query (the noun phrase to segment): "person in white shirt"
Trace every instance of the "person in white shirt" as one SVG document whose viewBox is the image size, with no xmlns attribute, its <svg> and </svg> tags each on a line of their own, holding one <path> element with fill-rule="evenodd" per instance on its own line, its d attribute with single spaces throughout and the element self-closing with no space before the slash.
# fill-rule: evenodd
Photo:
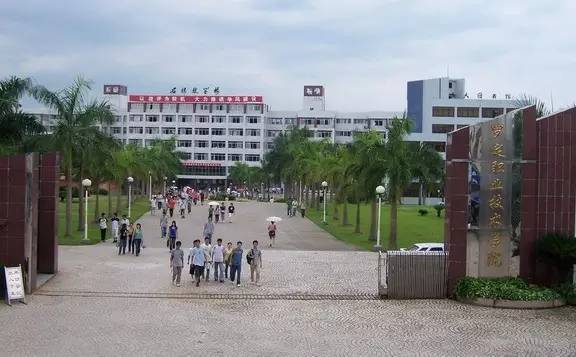
<svg viewBox="0 0 576 357">
<path fill-rule="evenodd" d="M 219 281 L 224 284 L 224 247 L 222 244 L 222 239 L 217 239 L 217 245 L 212 248 L 212 252 L 211 259 L 214 265 L 214 281 Z"/>
<path fill-rule="evenodd" d="M 180 214 L 181 218 L 185 218 L 186 204 L 186 200 L 183 198 L 179 198 L 179 204 Z"/>
<path fill-rule="evenodd" d="M 105 214 L 106 213 L 102 213 L 101 216 L 101 218 L 99 220 L 99 225 L 101 236 L 101 240 L 103 243 L 106 239 L 107 221 Z"/>
<path fill-rule="evenodd" d="M 121 225 L 126 224 L 127 228 L 128 227 L 130 226 L 130 222 L 126 215 L 123 215 L 122 218 L 121 223 L 120 221 Z"/>
<path fill-rule="evenodd" d="M 206 259 L 205 266 L 205 270 L 203 276 L 207 282 L 209 280 L 210 274 L 211 260 L 212 246 L 209 239 L 205 237 L 205 242 L 199 246 L 204 250 L 204 251 Z"/>
<path fill-rule="evenodd" d="M 120 223 L 116 213 L 114 213 L 111 219 L 111 234 L 113 239 L 113 243 L 116 243 L 118 239 L 119 235 L 119 223 Z"/>
</svg>

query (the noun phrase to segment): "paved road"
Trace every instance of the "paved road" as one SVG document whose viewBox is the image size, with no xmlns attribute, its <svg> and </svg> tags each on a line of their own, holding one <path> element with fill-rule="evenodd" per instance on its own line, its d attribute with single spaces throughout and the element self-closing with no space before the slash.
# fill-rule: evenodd
<svg viewBox="0 0 576 357">
<path fill-rule="evenodd" d="M 414 356 L 476 356 L 495 355 L 576 356 L 576 308 L 536 311 L 498 310 L 465 305 L 449 300 L 430 300 L 396 301 L 376 300 L 376 257 L 374 253 L 357 251 L 331 237 L 309 221 L 296 218 L 284 220 L 280 225 L 278 248 L 264 249 L 264 267 L 261 287 L 245 284 L 239 288 L 229 282 L 222 284 L 215 282 L 204 283 L 200 288 L 193 287 L 189 276 L 185 274 L 183 287 L 177 288 L 170 284 L 167 249 L 157 235 L 158 217 L 147 216 L 142 219 L 147 247 L 141 256 L 118 256 L 110 242 L 90 247 L 60 247 L 60 273 L 29 299 L 29 305 L 0 306 L 0 356 L 201 356 Z M 216 237 L 222 237 L 225 241 L 266 239 L 264 217 L 283 214 L 284 205 L 239 203 L 237 221 L 218 225 Z M 185 247 L 200 234 L 206 207 L 196 207 L 191 217 L 178 221 Z M 246 265 L 243 274 L 244 281 L 249 277 Z"/>
<path fill-rule="evenodd" d="M 355 250 L 355 248 L 335 238 L 307 219 L 299 217 L 286 217 L 286 204 L 276 203 L 235 202 L 236 214 L 232 223 L 227 222 L 215 224 L 215 238 L 222 238 L 224 242 L 241 240 L 246 244 L 255 239 L 264 242 L 268 241 L 266 217 L 277 216 L 283 218 L 283 221 L 277 224 L 278 230 L 275 249 L 307 251 L 311 250 L 330 251 Z M 185 247 L 189 247 L 194 239 L 202 238 L 202 230 L 207 219 L 208 205 L 201 206 L 193 206 L 191 214 L 182 219 L 176 213 L 173 218 L 179 227 L 179 237 Z M 140 219 L 147 236 L 158 237 L 160 233 L 159 224 L 159 214 L 152 216 L 148 214 Z M 148 240 L 148 245 L 152 247 L 162 247 L 160 240 Z"/>
</svg>

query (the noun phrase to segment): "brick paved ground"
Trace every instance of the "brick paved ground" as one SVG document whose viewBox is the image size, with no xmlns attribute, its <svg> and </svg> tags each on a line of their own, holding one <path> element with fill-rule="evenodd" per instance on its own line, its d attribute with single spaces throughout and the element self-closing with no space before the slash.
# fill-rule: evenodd
<svg viewBox="0 0 576 357">
<path fill-rule="evenodd" d="M 143 217 L 147 247 L 140 257 L 116 255 L 111 242 L 91 247 L 61 247 L 60 274 L 29 298 L 29 305 L 0 306 L 0 356 L 145 356 L 291 356 L 428 355 L 447 356 L 520 355 L 565 356 L 576 355 L 576 310 L 572 308 L 536 311 L 500 310 L 470 306 L 447 300 L 388 301 L 376 300 L 376 257 L 374 253 L 353 251 L 345 244 L 335 240 L 308 221 L 297 218 L 287 219 L 280 224 L 278 248 L 265 249 L 262 287 L 246 285 L 239 288 L 228 282 L 224 284 L 211 282 L 198 288 L 192 287 L 188 274 L 181 288 L 172 287 L 169 280 L 168 253 L 159 237 L 152 237 L 150 233 L 157 229 L 157 217 Z M 264 217 L 283 214 L 284 205 L 240 203 L 237 222 L 217 226 L 217 235 L 226 240 L 265 238 Z M 179 222 L 181 237 L 186 247 L 201 230 L 203 208 L 195 208 L 195 215 Z M 244 281 L 249 273 L 244 269 Z"/>
</svg>

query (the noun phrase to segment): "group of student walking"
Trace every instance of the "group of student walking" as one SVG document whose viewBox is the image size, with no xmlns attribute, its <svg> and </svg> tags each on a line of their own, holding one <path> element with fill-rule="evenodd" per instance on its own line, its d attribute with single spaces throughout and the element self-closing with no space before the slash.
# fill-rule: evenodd
<svg viewBox="0 0 576 357">
<path fill-rule="evenodd" d="M 133 254 L 139 256 L 142 248 L 144 248 L 143 241 L 143 232 L 140 222 L 134 226 L 124 214 L 120 220 L 115 212 L 110 219 L 111 237 L 118 248 L 118 254 L 126 255 L 126 249 L 128 246 L 128 252 Z M 100 229 L 101 241 L 105 243 L 106 239 L 108 226 L 108 220 L 105 213 L 101 213 L 98 224 Z"/>
<path fill-rule="evenodd" d="M 190 275 L 198 288 L 202 280 L 209 281 L 213 270 L 213 278 L 215 282 L 224 283 L 226 278 L 236 282 L 237 286 L 241 286 L 241 281 L 242 261 L 244 252 L 241 241 L 236 242 L 236 248 L 230 241 L 224 247 L 221 239 L 217 239 L 216 245 L 212 246 L 210 238 L 206 237 L 201 245 L 199 239 L 194 240 L 192 249 L 190 248 L 187 260 L 187 265 L 190 265 Z M 247 262 L 249 264 L 251 273 L 251 282 L 259 286 L 260 278 L 260 273 L 262 266 L 262 253 L 258 246 L 258 241 L 254 239 L 252 247 L 248 252 L 246 256 Z M 172 283 L 177 286 L 181 286 L 181 275 L 184 265 L 184 252 L 181 248 L 182 242 L 176 241 L 175 248 L 171 251 L 170 260 L 170 266 L 172 270 Z"/>
</svg>

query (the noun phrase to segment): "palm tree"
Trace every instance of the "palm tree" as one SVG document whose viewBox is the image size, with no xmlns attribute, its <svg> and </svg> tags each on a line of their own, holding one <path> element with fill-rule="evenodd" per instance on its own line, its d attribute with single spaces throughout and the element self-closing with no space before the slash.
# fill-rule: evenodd
<svg viewBox="0 0 576 357">
<path fill-rule="evenodd" d="M 35 117 L 21 111 L 19 101 L 24 95 L 32 92 L 35 87 L 29 78 L 12 77 L 0 81 L 0 153 L 7 154 L 18 152 L 25 152 L 32 149 L 29 144 L 34 142 L 37 137 L 45 132 L 45 128 L 37 121 Z"/>
<path fill-rule="evenodd" d="M 79 155 L 78 142 L 99 123 L 112 123 L 113 115 L 106 101 L 87 101 L 86 94 L 91 88 L 90 83 L 79 76 L 72 85 L 58 92 L 53 92 L 41 87 L 34 88 L 33 94 L 36 99 L 57 112 L 57 124 L 52 137 L 52 144 L 61 152 L 66 178 L 67 192 L 65 230 L 65 237 L 71 237 L 71 230 L 72 191 L 73 183 L 73 167 L 75 158 Z"/>
<path fill-rule="evenodd" d="M 414 143 L 409 143 L 409 152 L 413 155 L 412 159 L 413 165 L 413 177 L 417 179 L 420 187 L 418 205 L 426 204 L 426 198 L 428 191 L 432 184 L 440 181 L 443 174 L 443 160 L 439 153 L 430 145 L 426 143 Z"/>
<path fill-rule="evenodd" d="M 540 118 L 550 114 L 550 110 L 549 110 L 544 102 L 537 97 L 526 94 L 522 94 L 517 98 L 516 98 L 514 102 L 517 108 L 520 108 L 528 106 L 535 105 L 537 118 Z"/>
</svg>

